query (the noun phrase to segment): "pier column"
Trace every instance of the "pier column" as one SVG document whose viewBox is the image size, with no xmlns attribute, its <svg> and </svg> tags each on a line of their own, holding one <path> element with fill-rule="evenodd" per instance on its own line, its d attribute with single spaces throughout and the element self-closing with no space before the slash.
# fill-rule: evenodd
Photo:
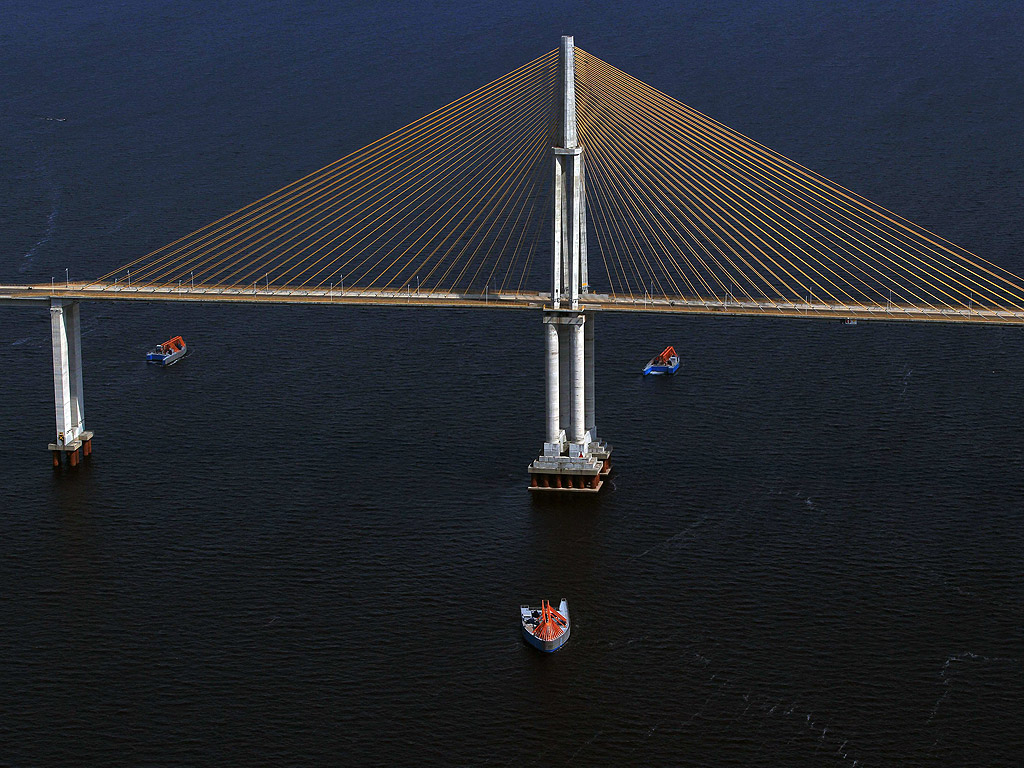
<svg viewBox="0 0 1024 768">
<path fill-rule="evenodd" d="M 91 453 L 92 432 L 85 431 L 81 347 L 80 313 L 79 302 L 53 298 L 50 309 L 56 432 L 55 441 L 48 446 L 54 454 L 54 467 L 60 466 L 60 454 L 68 454 L 70 466 L 77 466 L 79 448 L 86 456 Z"/>
<path fill-rule="evenodd" d="M 559 347 L 559 391 L 560 395 L 559 404 L 559 413 L 560 427 L 568 438 L 572 436 L 571 421 L 572 397 L 571 391 L 572 379 L 572 355 L 568 330 L 563 323 L 556 321 Z"/>
<path fill-rule="evenodd" d="M 554 215 L 552 261 L 552 308 L 578 310 L 581 285 L 587 281 L 586 252 L 585 193 L 583 167 L 583 149 L 578 143 L 575 90 L 575 65 L 573 36 L 562 36 L 559 51 L 559 66 L 556 145 L 552 149 L 554 176 Z"/>
<path fill-rule="evenodd" d="M 589 442 L 588 449 L 591 455 L 605 463 L 601 473 L 606 475 L 610 468 L 609 456 L 612 448 L 602 441 L 599 436 L 596 424 L 595 340 L 596 333 L 595 324 L 596 312 L 585 312 L 586 319 L 584 329 L 584 355 L 585 421 L 587 436 Z"/>
<path fill-rule="evenodd" d="M 67 335 L 68 357 L 70 377 L 71 420 L 80 435 L 84 427 L 84 403 L 83 392 L 80 315 L 80 306 L 78 301 L 72 301 L 65 309 L 65 326 Z"/>
<path fill-rule="evenodd" d="M 572 374 L 571 433 L 571 442 L 576 444 L 578 451 L 585 452 L 589 442 L 586 438 L 585 415 L 585 361 L 584 351 L 585 315 L 579 314 L 574 318 L 577 322 L 567 328 L 571 334 Z"/>
<path fill-rule="evenodd" d="M 71 396 L 71 369 L 67 331 L 68 320 L 64 301 L 54 299 L 50 307 L 54 394 L 55 398 L 56 428 L 56 442 L 60 445 L 75 439 L 76 426 L 72 419 Z"/>
<path fill-rule="evenodd" d="M 561 442 L 560 432 L 559 353 L 558 326 L 545 317 L 546 391 L 546 438 L 545 453 L 549 453 L 553 448 L 560 452 Z"/>
</svg>

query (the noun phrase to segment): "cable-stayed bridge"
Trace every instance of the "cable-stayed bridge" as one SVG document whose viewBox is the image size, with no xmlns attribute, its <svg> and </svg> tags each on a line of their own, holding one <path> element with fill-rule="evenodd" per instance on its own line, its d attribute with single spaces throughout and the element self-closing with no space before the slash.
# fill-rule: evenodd
<svg viewBox="0 0 1024 768">
<path fill-rule="evenodd" d="M 0 303 L 49 306 L 52 327 L 57 439 L 51 446 L 56 467 L 65 453 L 73 464 L 92 449 L 82 401 L 79 302 L 86 299 L 403 305 L 539 309 L 543 315 L 546 342 L 547 426 L 542 454 L 531 464 L 532 488 L 595 492 L 610 469 L 610 448 L 597 436 L 593 383 L 595 316 L 604 311 L 627 311 L 972 323 L 1024 324 L 1024 280 L 711 119 L 576 47 L 566 36 L 559 48 L 300 180 L 88 282 L 38 285 L 0 285 Z"/>
</svg>

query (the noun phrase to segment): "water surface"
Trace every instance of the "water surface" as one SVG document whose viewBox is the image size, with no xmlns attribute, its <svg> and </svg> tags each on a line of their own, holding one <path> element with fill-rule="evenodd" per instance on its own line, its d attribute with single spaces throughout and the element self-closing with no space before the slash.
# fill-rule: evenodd
<svg viewBox="0 0 1024 768">
<path fill-rule="evenodd" d="M 87 304 L 83 309 L 86 405 L 97 453 L 74 475 L 53 474 L 45 449 L 53 424 L 47 314 L 0 309 L 0 596 L 0 762 L 20 765 L 216 763 L 344 764 L 521 763 L 839 766 L 1018 765 L 1024 742 L 1024 540 L 1023 337 L 1020 330 L 716 318 L 600 317 L 598 329 L 598 427 L 615 448 L 615 483 L 596 503 L 551 507 L 530 501 L 525 470 L 543 440 L 542 338 L 539 317 L 515 312 Z M 321 5 L 294 3 L 39 3 L 5 7 L 0 56 L 6 86 L 0 94 L 0 280 L 96 276 L 305 174 L 551 49 L 568 32 L 588 51 L 990 260 L 1022 272 L 1021 9 L 1014 3 L 857 4 L 839 8 L 795 2 L 618 7 L 608 4 Z M 573 640 L 559 655 L 541 658 L 518 639 L 517 605 L 565 596 L 573 607 Z M 140 362 L 151 343 L 181 333 L 194 351 L 182 364 L 156 371 Z M 685 366 L 674 379 L 643 381 L 638 368 L 668 342 L 682 351 Z"/>
</svg>

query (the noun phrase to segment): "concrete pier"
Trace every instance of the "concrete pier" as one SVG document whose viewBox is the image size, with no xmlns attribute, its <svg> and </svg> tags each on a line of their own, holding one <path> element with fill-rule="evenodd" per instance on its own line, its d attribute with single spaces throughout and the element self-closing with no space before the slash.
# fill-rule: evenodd
<svg viewBox="0 0 1024 768">
<path fill-rule="evenodd" d="M 586 204 L 583 148 L 578 145 L 577 136 L 573 37 L 563 36 L 560 47 L 557 146 L 552 148 L 554 175 L 554 216 L 552 246 L 552 278 L 550 300 L 543 317 L 545 342 L 546 439 L 541 454 L 529 467 L 531 491 L 592 494 L 600 490 L 611 466 L 609 459 L 611 449 L 597 438 L 594 374 L 594 312 L 586 312 L 581 300 L 589 291 L 586 244 Z"/>
<path fill-rule="evenodd" d="M 585 312 L 586 321 L 584 327 L 584 403 L 586 432 L 589 440 L 588 450 L 592 456 L 604 462 L 603 472 L 607 474 L 611 468 L 610 458 L 611 448 L 600 439 L 598 435 L 596 420 L 595 348 L 595 325 L 597 312 Z"/>
<path fill-rule="evenodd" d="M 571 392 L 572 377 L 571 361 L 570 338 L 563 325 L 559 321 L 555 321 L 554 326 L 557 330 L 559 343 L 558 348 L 559 372 L 559 413 L 560 427 L 568 437 L 572 407 Z"/>
<path fill-rule="evenodd" d="M 548 450 L 549 445 L 560 451 L 561 442 L 560 427 L 560 399 L 559 342 L 557 325 L 553 323 L 545 323 L 546 354 L 546 437 L 545 454 Z"/>
<path fill-rule="evenodd" d="M 571 443 L 579 446 L 582 451 L 590 441 L 586 438 L 585 418 L 584 351 L 584 337 L 585 315 L 582 323 L 571 325 L 571 370 L 572 374 L 571 413 Z"/>
<path fill-rule="evenodd" d="M 50 303 L 51 334 L 56 425 L 56 440 L 47 447 L 51 452 L 54 469 L 61 466 L 61 457 L 66 456 L 69 467 L 77 467 L 81 458 L 91 455 L 93 433 L 85 429 L 85 419 L 82 372 L 80 314 L 79 301 L 53 298 Z"/>
</svg>

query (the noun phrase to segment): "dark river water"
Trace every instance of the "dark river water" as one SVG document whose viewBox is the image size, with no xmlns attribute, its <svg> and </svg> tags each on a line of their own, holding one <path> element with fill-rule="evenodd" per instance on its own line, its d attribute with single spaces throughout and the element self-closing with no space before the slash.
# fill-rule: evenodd
<svg viewBox="0 0 1024 768">
<path fill-rule="evenodd" d="M 542 323 L 533 313 L 88 303 L 82 309 L 87 425 L 96 432 L 94 458 L 75 473 L 53 473 L 45 446 L 54 433 L 48 313 L 0 307 L 0 765 L 357 765 L 1020 766 L 1024 747 L 1024 333 L 1019 329 L 715 318 L 599 317 L 598 424 L 618 467 L 610 491 L 592 503 L 552 506 L 530 500 L 525 469 L 543 441 Z M 988 259 L 1024 273 L 1023 9 L 1019 3 L 515 3 L 323 4 L 300 2 L 0 2 L 0 282 L 95 277 L 303 175 L 554 48 L 564 32 L 589 52 Z M 543 657 L 520 642 L 517 605 L 568 597 L 574 637 L 561 653 Z M 149 345 L 179 333 L 194 351 L 177 367 L 157 371 L 141 363 Z M 673 379 L 646 381 L 637 374 L 645 359 L 669 342 L 682 351 L 684 369 Z"/>
</svg>

